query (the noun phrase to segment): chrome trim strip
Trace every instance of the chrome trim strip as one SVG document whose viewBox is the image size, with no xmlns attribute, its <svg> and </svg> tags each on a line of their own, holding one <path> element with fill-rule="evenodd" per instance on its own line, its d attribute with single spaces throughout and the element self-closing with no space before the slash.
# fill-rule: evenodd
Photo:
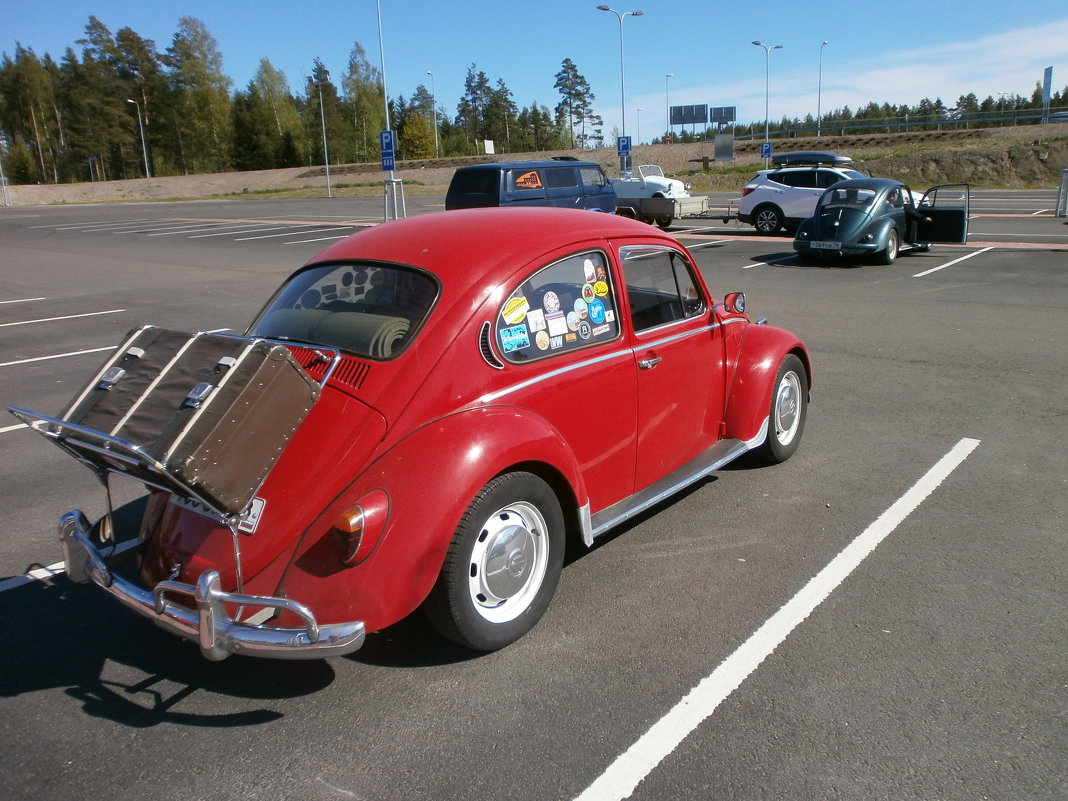
<svg viewBox="0 0 1068 801">
<path fill-rule="evenodd" d="M 519 382 L 507 388 L 479 397 L 476 402 L 484 404 L 493 402 L 507 395 L 545 381 L 550 380 L 573 371 L 604 362 L 624 357 L 632 357 L 633 351 L 629 348 L 624 348 L 591 359 L 587 359 Z"/>
<path fill-rule="evenodd" d="M 358 651 L 365 639 L 365 627 L 362 621 L 320 625 L 306 606 L 288 598 L 245 595 L 221 591 L 219 573 L 210 569 L 201 574 L 195 586 L 173 581 L 162 581 L 151 592 L 109 571 L 103 555 L 89 539 L 90 524 L 83 512 L 74 509 L 60 517 L 58 532 L 68 576 L 77 583 L 91 580 L 123 604 L 173 634 L 198 643 L 204 657 L 217 662 L 234 653 L 258 657 L 282 659 L 319 659 Z M 290 611 L 302 619 L 304 627 L 269 627 L 231 618 L 225 608 L 227 604 Z M 191 596 L 197 605 L 195 610 L 178 605 L 166 598 L 174 594 Z"/>
</svg>

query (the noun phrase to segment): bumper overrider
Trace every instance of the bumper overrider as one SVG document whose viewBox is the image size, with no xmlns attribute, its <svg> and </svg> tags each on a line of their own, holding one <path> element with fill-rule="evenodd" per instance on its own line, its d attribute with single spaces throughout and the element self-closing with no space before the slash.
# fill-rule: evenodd
<svg viewBox="0 0 1068 801">
<path fill-rule="evenodd" d="M 58 528 L 67 574 L 72 581 L 83 583 L 91 580 L 127 607 L 149 619 L 161 628 L 198 644 L 205 658 L 218 662 L 231 654 L 280 659 L 318 659 L 347 654 L 360 649 L 366 637 L 363 621 L 319 625 L 311 611 L 305 605 L 287 598 L 248 595 L 226 592 L 221 589 L 219 574 L 213 570 L 205 570 L 194 585 L 173 581 L 162 581 L 149 591 L 109 570 L 104 556 L 90 539 L 90 525 L 84 513 L 74 509 L 61 517 Z M 272 627 L 235 619 L 226 610 L 227 605 L 238 607 L 237 618 L 243 609 L 289 611 L 305 622 L 303 627 Z M 184 596 L 194 599 L 195 610 L 179 605 L 168 599 L 175 596 Z"/>
</svg>

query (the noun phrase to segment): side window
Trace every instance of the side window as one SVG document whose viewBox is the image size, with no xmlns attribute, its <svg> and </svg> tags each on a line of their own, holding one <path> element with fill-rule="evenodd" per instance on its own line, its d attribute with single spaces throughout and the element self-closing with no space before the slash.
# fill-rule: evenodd
<svg viewBox="0 0 1068 801">
<path fill-rule="evenodd" d="M 544 187 L 541 176 L 537 170 L 530 170 L 523 172 L 512 172 L 513 182 L 515 190 L 532 190 L 541 189 Z"/>
<path fill-rule="evenodd" d="M 581 180 L 585 186 L 600 187 L 604 187 L 608 182 L 607 177 L 601 168 L 593 167 L 581 167 L 580 172 Z"/>
<path fill-rule="evenodd" d="M 817 186 L 820 188 L 827 188 L 841 180 L 843 180 L 843 177 L 837 173 L 829 170 L 817 170 Z"/>
<path fill-rule="evenodd" d="M 619 336 L 617 306 L 605 255 L 598 250 L 567 257 L 543 268 L 530 277 L 511 293 L 501 308 L 495 323 L 497 345 L 506 359 L 512 362 L 524 362 L 612 340 Z"/>
<path fill-rule="evenodd" d="M 688 262 L 679 252 L 665 248 L 635 248 L 622 248 L 621 254 L 632 321 L 635 331 L 640 331 L 700 314 L 706 307 Z"/>
<path fill-rule="evenodd" d="M 548 188 L 569 188 L 578 186 L 576 173 L 573 167 L 546 168 L 546 183 Z"/>
<path fill-rule="evenodd" d="M 789 186 L 801 188 L 815 188 L 817 185 L 817 171 L 813 170 L 802 170 L 784 174 L 780 180 Z"/>
</svg>

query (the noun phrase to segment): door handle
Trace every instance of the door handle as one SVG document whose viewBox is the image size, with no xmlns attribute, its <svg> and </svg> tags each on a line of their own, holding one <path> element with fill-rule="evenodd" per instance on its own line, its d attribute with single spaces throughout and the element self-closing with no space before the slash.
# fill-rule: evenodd
<svg viewBox="0 0 1068 801">
<path fill-rule="evenodd" d="M 640 369 L 650 369 L 656 366 L 662 359 L 662 357 L 653 357 L 639 360 L 638 365 Z"/>
</svg>

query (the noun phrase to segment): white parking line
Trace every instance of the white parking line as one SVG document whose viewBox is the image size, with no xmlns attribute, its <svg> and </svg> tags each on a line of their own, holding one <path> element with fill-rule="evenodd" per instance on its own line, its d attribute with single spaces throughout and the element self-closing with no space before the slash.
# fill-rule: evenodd
<svg viewBox="0 0 1068 801">
<path fill-rule="evenodd" d="M 781 263 L 795 258 L 795 254 L 790 254 L 792 255 L 777 259 L 770 260 L 763 262 L 759 262 L 743 265 L 741 269 L 749 269 L 753 267 L 766 266 Z"/>
<path fill-rule="evenodd" d="M 6 304 L 10 304 L 40 301 L 47 299 L 43 297 L 35 297 L 33 298 L 27 298 L 15 299 L 0 301 L 0 305 Z"/>
<path fill-rule="evenodd" d="M 953 260 L 941 265 L 913 275 L 912 277 L 922 277 L 946 268 L 973 257 L 994 249 L 993 247 L 987 247 Z"/>
<path fill-rule="evenodd" d="M 310 239 L 289 241 L 282 243 L 285 245 L 289 245 L 315 242 L 339 240 L 348 238 L 352 234 L 348 234 L 344 235 Z"/>
<path fill-rule="evenodd" d="M 262 236 L 244 237 L 235 239 L 234 241 L 244 241 L 269 238 L 274 238 L 282 236 L 288 236 L 293 234 L 293 232 L 288 233 L 274 234 L 270 234 Z M 353 226 L 346 226 L 342 227 L 328 228 L 308 231 L 305 233 L 322 233 L 332 231 L 345 230 Z"/>
<path fill-rule="evenodd" d="M 687 737 L 783 642 L 790 632 L 806 619 L 864 560 L 891 533 L 958 467 L 979 444 L 978 440 L 965 438 L 961 440 L 900 498 L 814 577 L 785 605 L 769 619 L 707 677 L 694 687 L 682 700 L 608 767 L 575 801 L 620 801 L 630 796 L 640 782 Z"/>
<path fill-rule="evenodd" d="M 111 310 L 61 316 L 6 323 L 0 323 L 0 328 L 45 322 L 49 322 L 80 318 L 125 312 L 125 309 Z"/>
<path fill-rule="evenodd" d="M 68 357 L 114 350 L 116 346 L 109 346 L 69 352 L 46 356 L 35 357 L 4 362 L 0 362 L 0 367 L 4 367 L 13 366 Z"/>
</svg>

